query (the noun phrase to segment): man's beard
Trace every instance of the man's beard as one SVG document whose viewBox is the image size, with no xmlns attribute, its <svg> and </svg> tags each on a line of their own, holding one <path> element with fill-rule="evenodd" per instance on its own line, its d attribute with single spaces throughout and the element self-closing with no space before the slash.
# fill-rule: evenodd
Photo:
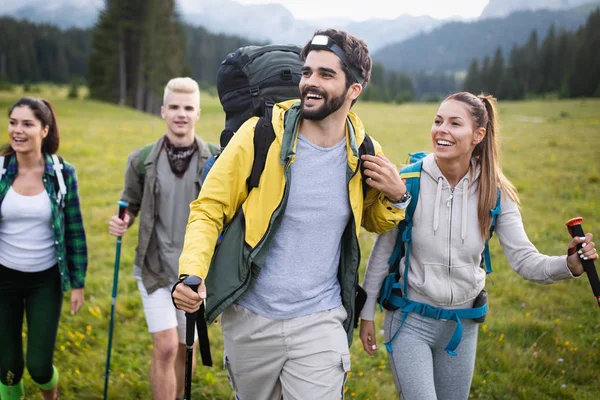
<svg viewBox="0 0 600 400">
<path fill-rule="evenodd" d="M 329 97 L 326 93 L 315 88 L 308 88 L 303 91 L 301 103 L 301 112 L 304 119 L 316 121 L 320 121 L 324 119 L 341 108 L 345 101 L 348 90 L 347 90 L 339 96 L 329 99 Z M 309 93 L 313 93 L 323 97 L 323 105 L 315 109 L 306 110 L 304 106 L 306 95 Z"/>
</svg>

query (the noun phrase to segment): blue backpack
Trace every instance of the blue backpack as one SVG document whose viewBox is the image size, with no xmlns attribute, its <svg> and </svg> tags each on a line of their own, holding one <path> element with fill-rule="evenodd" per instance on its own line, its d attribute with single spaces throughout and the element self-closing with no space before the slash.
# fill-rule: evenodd
<svg viewBox="0 0 600 400">
<path fill-rule="evenodd" d="M 400 170 L 400 175 L 405 182 L 408 191 L 412 198 L 406 210 L 405 219 L 398 224 L 397 228 L 398 232 L 393 252 L 388 261 L 389 266 L 388 275 L 383 281 L 378 298 L 381 310 L 384 308 L 390 311 L 401 309 L 402 317 L 401 325 L 385 345 L 388 352 L 392 352 L 392 343 L 406 319 L 408 313 L 414 312 L 424 316 L 438 320 L 442 319 L 455 321 L 457 325 L 453 335 L 445 350 L 451 355 L 456 355 L 456 350 L 462 337 L 462 329 L 461 318 L 473 319 L 477 322 L 483 322 L 488 309 L 487 302 L 487 293 L 483 289 L 472 308 L 464 309 L 445 309 L 410 300 L 408 290 L 408 277 L 413 217 L 419 198 L 420 177 L 423 159 L 428 154 L 424 152 L 413 153 L 409 153 L 409 165 Z M 495 227 L 497 217 L 500 213 L 500 191 L 498 188 L 495 208 L 491 210 L 492 222 L 490 230 L 490 238 L 492 237 Z M 482 268 L 485 268 L 487 275 L 492 272 L 488 240 L 482 254 Z M 405 261 L 404 276 L 404 286 L 399 282 L 400 276 L 400 260 L 404 257 Z"/>
</svg>

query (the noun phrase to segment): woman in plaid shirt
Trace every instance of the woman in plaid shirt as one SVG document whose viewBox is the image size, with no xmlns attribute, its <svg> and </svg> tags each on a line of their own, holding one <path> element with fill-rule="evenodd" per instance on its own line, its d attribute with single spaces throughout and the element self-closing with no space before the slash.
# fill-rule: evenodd
<svg viewBox="0 0 600 400">
<path fill-rule="evenodd" d="M 57 399 L 58 371 L 52 364 L 63 294 L 71 286 L 71 314 L 77 312 L 84 303 L 84 286 L 87 267 L 87 248 L 80 207 L 75 169 L 67 162 L 56 163 L 52 158 L 59 148 L 59 132 L 54 111 L 50 103 L 44 100 L 26 97 L 13 104 L 9 112 L 9 143 L 0 149 L 4 162 L 0 167 L 0 376 L 0 399 L 5 400 L 19 399 L 24 395 L 22 379 L 25 361 L 23 356 L 22 329 L 24 312 L 27 316 L 28 331 L 27 340 L 27 368 L 32 378 L 40 388 L 44 399 Z M 66 194 L 61 194 L 60 187 L 66 188 Z M 62 166 L 62 173 L 54 171 Z"/>
</svg>

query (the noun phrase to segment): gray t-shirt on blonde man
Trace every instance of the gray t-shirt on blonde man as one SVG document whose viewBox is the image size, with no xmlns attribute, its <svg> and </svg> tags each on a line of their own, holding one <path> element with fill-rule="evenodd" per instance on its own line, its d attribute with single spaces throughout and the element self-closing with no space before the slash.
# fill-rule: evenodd
<svg viewBox="0 0 600 400">
<path fill-rule="evenodd" d="M 197 196 L 196 184 L 197 178 L 197 171 L 195 167 L 198 162 L 198 150 L 193 155 L 189 166 L 181 178 L 177 178 L 171 170 L 166 153 L 163 149 L 158 158 L 156 168 L 157 173 L 156 192 L 156 212 L 155 231 L 158 249 L 159 259 L 162 266 L 168 273 L 172 282 L 177 281 L 178 275 L 179 258 L 183 247 L 185 232 L 189 216 L 189 205 Z M 137 266 L 134 270 L 134 276 L 141 276 L 141 271 Z"/>
<path fill-rule="evenodd" d="M 261 316 L 272 319 L 287 319 L 335 308 L 341 305 L 340 285 L 337 278 L 340 256 L 342 235 L 351 215 L 350 204 L 346 179 L 347 167 L 346 138 L 330 148 L 317 147 L 299 133 L 295 160 L 291 167 L 291 174 L 289 198 L 279 229 L 275 233 L 264 265 L 256 281 L 244 297 L 237 301 L 240 305 Z"/>
</svg>

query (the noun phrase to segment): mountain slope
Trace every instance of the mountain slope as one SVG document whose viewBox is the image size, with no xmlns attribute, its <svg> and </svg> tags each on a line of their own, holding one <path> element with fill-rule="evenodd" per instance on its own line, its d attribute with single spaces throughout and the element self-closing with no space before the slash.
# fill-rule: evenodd
<svg viewBox="0 0 600 400">
<path fill-rule="evenodd" d="M 541 41 L 545 36 L 550 25 L 554 24 L 558 31 L 562 28 L 573 30 L 584 24 L 590 12 L 594 7 L 590 6 L 564 11 L 553 11 L 545 10 L 516 12 L 507 17 L 483 20 L 469 23 L 457 22 L 446 24 L 426 34 L 422 34 L 399 43 L 387 46 L 376 52 L 373 57 L 376 62 L 383 64 L 384 68 L 410 72 L 418 71 L 437 72 L 446 72 L 466 70 L 472 59 L 492 55 L 499 46 L 506 56 L 514 44 L 523 44 L 535 28 Z"/>
<path fill-rule="evenodd" d="M 499 18 L 507 16 L 516 11 L 547 9 L 553 10 L 573 8 L 583 4 L 587 4 L 593 2 L 593 0 L 489 0 L 489 2 L 482 12 L 480 19 L 493 18 Z"/>
</svg>

